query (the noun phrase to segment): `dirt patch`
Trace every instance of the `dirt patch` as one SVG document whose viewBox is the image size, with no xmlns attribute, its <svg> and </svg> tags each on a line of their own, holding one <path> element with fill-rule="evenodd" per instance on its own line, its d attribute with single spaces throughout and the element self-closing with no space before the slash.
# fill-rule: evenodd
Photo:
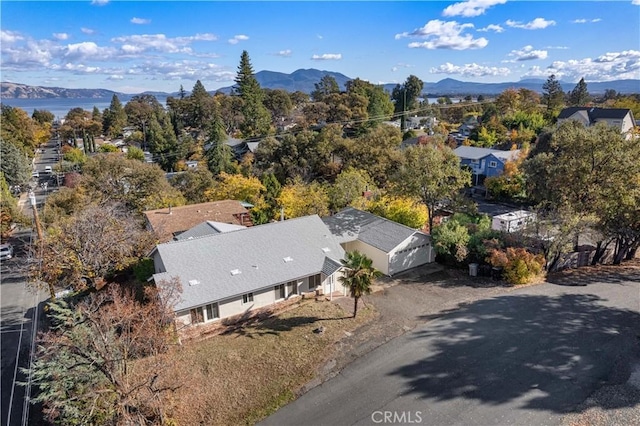
<svg viewBox="0 0 640 426">
<path fill-rule="evenodd" d="M 173 356 L 169 375 L 183 385 L 166 402 L 168 416 L 177 424 L 186 425 L 198 424 L 209 425 L 253 424 L 294 399 L 301 389 L 317 375 L 319 366 L 326 365 L 329 355 L 335 352 L 335 343 L 375 317 L 376 313 L 372 307 L 361 305 L 356 319 L 352 319 L 352 308 L 346 311 L 332 301 L 300 300 L 296 307 L 262 321 L 254 321 L 231 328 L 227 333 L 213 336 L 203 341 L 193 341 L 177 350 Z"/>
</svg>

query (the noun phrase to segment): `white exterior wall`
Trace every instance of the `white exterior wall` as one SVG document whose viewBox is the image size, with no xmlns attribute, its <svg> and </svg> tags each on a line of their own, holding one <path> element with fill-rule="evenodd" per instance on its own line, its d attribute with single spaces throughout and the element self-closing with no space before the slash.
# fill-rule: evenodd
<svg viewBox="0 0 640 426">
<path fill-rule="evenodd" d="M 253 302 L 243 303 L 242 295 L 217 302 L 218 306 L 219 319 L 221 319 L 244 313 L 250 310 L 267 306 L 272 305 L 276 303 L 299 295 L 308 292 L 309 277 L 295 280 L 297 289 L 296 294 L 287 294 L 288 290 L 287 283 L 281 283 L 285 285 L 285 293 L 286 297 L 282 299 L 277 296 L 275 288 L 277 285 L 258 291 L 253 291 Z M 191 310 L 176 312 L 176 321 L 185 325 L 191 324 Z M 342 286 L 335 277 L 334 286 L 334 291 L 342 291 Z M 200 306 L 204 309 L 210 302 Z M 321 274 L 321 285 L 325 284 L 324 283 Z"/>
<path fill-rule="evenodd" d="M 385 275 L 389 275 L 389 256 L 384 252 L 374 247 L 357 240 L 349 242 L 343 244 L 343 247 L 346 252 L 356 250 L 364 254 L 372 260 L 372 266 L 380 271 Z"/>
<path fill-rule="evenodd" d="M 400 244 L 389 253 L 389 275 L 393 275 L 418 266 L 433 262 L 435 259 L 435 254 L 431 242 L 430 236 L 420 233 L 415 233 Z"/>
<path fill-rule="evenodd" d="M 329 276 L 322 275 L 322 284 L 321 288 L 326 296 L 332 292 L 339 292 L 344 295 L 348 295 L 347 288 L 343 286 L 339 279 L 339 277 L 343 276 L 343 271 L 342 269 Z"/>
</svg>

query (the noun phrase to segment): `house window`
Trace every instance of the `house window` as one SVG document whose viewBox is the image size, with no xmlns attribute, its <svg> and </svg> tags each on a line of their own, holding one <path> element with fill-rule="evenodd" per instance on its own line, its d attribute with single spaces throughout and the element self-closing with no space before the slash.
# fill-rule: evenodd
<svg viewBox="0 0 640 426">
<path fill-rule="evenodd" d="M 287 283 L 287 292 L 289 296 L 297 294 L 297 285 L 296 281 L 291 281 Z"/>
<path fill-rule="evenodd" d="M 247 293 L 242 296 L 243 302 L 243 304 L 247 304 L 247 303 L 255 301 L 254 300 L 253 293 Z"/>
<path fill-rule="evenodd" d="M 203 323 L 204 321 L 203 309 L 202 307 L 198 307 L 190 310 L 191 318 L 191 322 L 192 324 Z"/>
<path fill-rule="evenodd" d="M 489 163 L 489 167 L 494 168 L 498 167 L 497 166 L 497 162 L 495 161 L 490 161 Z"/>
<path fill-rule="evenodd" d="M 473 164 L 478 164 L 479 162 L 479 160 L 477 159 L 472 159 L 471 162 Z"/>
<path fill-rule="evenodd" d="M 275 294 L 275 298 L 278 299 L 284 299 L 285 297 L 285 288 L 284 283 L 274 287 Z"/>
<path fill-rule="evenodd" d="M 206 317 L 207 315 L 206 321 L 211 321 L 219 318 L 219 313 L 218 306 L 217 302 L 212 304 L 206 305 Z"/>
<path fill-rule="evenodd" d="M 315 291 L 315 290 L 320 284 L 321 278 L 320 274 L 316 274 L 318 275 L 310 276 L 308 280 L 309 291 Z"/>
</svg>

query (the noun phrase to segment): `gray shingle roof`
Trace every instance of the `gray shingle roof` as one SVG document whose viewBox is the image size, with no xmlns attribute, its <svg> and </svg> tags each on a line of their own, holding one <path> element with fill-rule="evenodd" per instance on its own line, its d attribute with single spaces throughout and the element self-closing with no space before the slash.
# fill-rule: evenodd
<svg viewBox="0 0 640 426">
<path fill-rule="evenodd" d="M 155 274 L 154 279 L 156 283 L 176 277 L 180 278 L 183 287 L 182 300 L 175 306 L 175 310 L 182 310 L 239 295 L 311 275 L 320 273 L 325 266 L 325 258 L 329 257 L 339 262 L 344 256 L 344 251 L 329 230 L 318 216 L 314 215 L 285 221 L 251 227 L 246 229 L 158 245 L 156 249 L 166 272 Z M 236 269 L 240 273 L 232 274 Z M 198 284 L 189 285 L 190 281 Z"/>
<path fill-rule="evenodd" d="M 358 240 L 363 242 L 388 253 L 405 240 L 415 233 L 420 232 L 406 226 L 355 208 L 347 207 L 333 216 L 322 218 L 325 223 L 336 237 L 340 243 Z"/>
<path fill-rule="evenodd" d="M 585 111 L 588 115 L 590 122 L 594 122 L 599 119 L 623 119 L 630 111 L 629 109 L 619 108 L 608 108 L 586 107 L 569 107 L 562 110 L 558 116 L 558 119 L 565 119 L 569 118 L 579 111 Z"/>
<path fill-rule="evenodd" d="M 478 160 L 483 158 L 491 154 L 500 159 L 507 160 L 517 155 L 521 151 L 517 150 L 506 151 L 487 148 L 467 146 L 461 146 L 454 149 L 454 153 L 460 158 L 463 159 Z"/>
<path fill-rule="evenodd" d="M 247 228 L 244 226 L 211 221 L 205 221 L 174 237 L 176 241 L 201 237 L 209 235 L 233 231 Z"/>
</svg>

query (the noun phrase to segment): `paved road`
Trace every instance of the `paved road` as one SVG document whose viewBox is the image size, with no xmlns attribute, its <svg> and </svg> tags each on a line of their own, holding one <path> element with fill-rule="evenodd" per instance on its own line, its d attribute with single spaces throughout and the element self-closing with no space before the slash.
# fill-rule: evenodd
<svg viewBox="0 0 640 426">
<path fill-rule="evenodd" d="M 0 281 L 1 319 L 0 323 L 1 343 L 1 410 L 0 425 L 25 425 L 30 408 L 25 399 L 25 387 L 16 383 L 27 381 L 25 376 L 21 374 L 20 369 L 28 367 L 37 323 L 34 319 L 36 312 L 36 307 L 44 297 L 43 293 L 36 294 L 27 290 L 27 276 L 29 243 L 32 236 L 29 229 L 16 232 L 10 241 L 15 246 L 16 258 L 2 261 L 0 265 Z"/>
<path fill-rule="evenodd" d="M 0 322 L 1 352 L 0 425 L 14 426 L 28 424 L 31 406 L 25 397 L 27 389 L 17 382 L 27 382 L 27 377 L 21 374 L 20 368 L 28 368 L 33 347 L 33 338 L 36 334 L 38 306 L 47 296 L 46 292 L 34 293 L 27 288 L 27 283 L 30 253 L 30 246 L 36 234 L 30 229 L 22 229 L 14 233 L 9 241 L 15 247 L 15 258 L 0 262 Z M 37 180 L 32 181 L 35 191 L 37 205 L 41 208 L 47 196 L 56 187 L 54 175 L 43 174 L 45 166 L 55 166 L 57 159 L 55 151 L 58 142 L 51 140 L 45 145 L 44 153 L 38 156 L 34 164 L 42 176 Z M 20 204 L 27 217 L 32 217 L 32 209 L 26 195 L 22 194 Z M 46 189 L 42 184 L 47 182 Z"/>
<path fill-rule="evenodd" d="M 558 424 L 563 416 L 609 379 L 624 370 L 639 349 L 640 323 L 640 275 L 630 278 L 613 279 L 606 283 L 591 281 L 584 286 L 564 286 L 547 284 L 521 289 L 505 295 L 479 301 L 430 322 L 380 347 L 349 365 L 336 377 L 315 388 L 264 421 L 263 425 L 358 425 L 381 424 L 484 425 Z"/>
</svg>

